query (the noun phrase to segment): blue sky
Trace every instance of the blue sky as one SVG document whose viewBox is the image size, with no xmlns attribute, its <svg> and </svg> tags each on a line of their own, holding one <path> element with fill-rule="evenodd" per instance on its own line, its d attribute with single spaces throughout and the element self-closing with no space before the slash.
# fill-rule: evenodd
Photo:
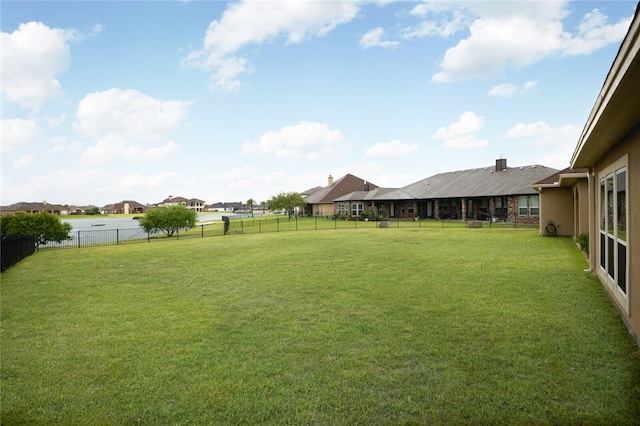
<svg viewBox="0 0 640 426">
<path fill-rule="evenodd" d="M 27 201 L 100 206 L 125 200 L 156 204 L 169 195 L 203 199 L 206 203 L 254 200 L 261 202 L 281 192 L 302 191 L 350 173 L 383 187 L 401 187 L 440 172 L 493 165 L 496 158 L 507 158 L 509 166 L 539 164 L 560 169 L 568 166 L 571 154 L 631 20 L 636 4 L 630 1 L 512 1 L 289 1 L 109 1 L 4 1 L 0 3 L 1 46 L 2 134 L 1 205 Z"/>
</svg>

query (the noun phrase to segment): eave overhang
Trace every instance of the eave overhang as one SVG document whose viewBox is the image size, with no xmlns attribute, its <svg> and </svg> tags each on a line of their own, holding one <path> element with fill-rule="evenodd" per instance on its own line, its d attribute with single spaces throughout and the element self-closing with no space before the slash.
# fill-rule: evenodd
<svg viewBox="0 0 640 426">
<path fill-rule="evenodd" d="M 570 167 L 575 168 L 591 167 L 614 145 L 622 139 L 638 125 L 638 111 L 640 111 L 640 58 L 637 54 L 640 50 L 640 20 L 638 14 L 639 4 L 627 34 L 619 50 L 585 125 L 571 160 Z"/>
</svg>

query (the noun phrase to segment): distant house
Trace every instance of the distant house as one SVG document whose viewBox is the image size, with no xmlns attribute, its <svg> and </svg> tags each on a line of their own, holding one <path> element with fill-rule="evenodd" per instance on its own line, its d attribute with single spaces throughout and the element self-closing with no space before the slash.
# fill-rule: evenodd
<svg viewBox="0 0 640 426">
<path fill-rule="evenodd" d="M 588 211 L 581 220 L 588 222 L 590 268 L 599 278 L 635 340 L 640 346 L 640 54 L 640 4 L 638 4 L 634 18 L 615 58 L 581 134 L 569 165 L 574 169 L 584 168 L 588 170 L 586 179 Z"/>
<path fill-rule="evenodd" d="M 47 212 L 56 215 L 69 215 L 69 207 L 60 205 L 52 204 L 45 201 L 41 202 L 20 202 L 10 205 L 0 207 L 0 215 L 14 214 L 20 212 L 34 213 Z"/>
<path fill-rule="evenodd" d="M 331 175 L 328 178 L 328 184 L 326 187 L 313 191 L 304 198 L 307 204 L 305 208 L 305 214 L 308 216 L 321 217 L 329 217 L 336 213 L 336 207 L 333 201 L 356 191 L 363 191 L 367 192 L 379 188 L 378 186 L 351 174 L 348 174 L 335 181 Z"/>
<path fill-rule="evenodd" d="M 105 206 L 100 210 L 102 214 L 143 214 L 147 212 L 147 207 L 138 202 L 130 200 L 125 200 L 114 204 L 110 204 Z"/>
<path fill-rule="evenodd" d="M 440 173 L 398 189 L 377 193 L 369 202 L 371 208 L 385 212 L 389 218 L 408 218 L 417 216 L 423 218 L 468 220 L 500 220 L 524 223 L 539 223 L 539 197 L 532 184 L 556 172 L 555 169 L 539 165 L 508 167 L 506 159 L 498 159 L 494 166 L 484 167 Z"/>
<path fill-rule="evenodd" d="M 170 196 L 161 202 L 156 204 L 156 206 L 165 206 L 182 205 L 189 209 L 193 210 L 197 212 L 203 212 L 205 209 L 205 202 L 202 200 L 194 198 L 189 199 L 182 197 L 176 197 Z"/>
<path fill-rule="evenodd" d="M 244 204 L 241 202 L 219 202 L 211 205 L 209 211 L 233 212 L 240 211 L 248 211 L 249 209 L 248 205 Z"/>
</svg>

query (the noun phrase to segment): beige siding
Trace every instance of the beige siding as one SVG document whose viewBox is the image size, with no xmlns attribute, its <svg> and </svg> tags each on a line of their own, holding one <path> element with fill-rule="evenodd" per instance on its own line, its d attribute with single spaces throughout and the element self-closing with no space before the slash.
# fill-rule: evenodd
<svg viewBox="0 0 640 426">
<path fill-rule="evenodd" d="M 619 143 L 597 162 L 594 169 L 596 177 L 626 156 L 628 185 L 627 192 L 628 213 L 627 222 L 627 238 L 628 264 L 627 287 L 628 312 L 619 296 L 616 297 L 616 288 L 607 284 L 606 272 L 602 271 L 599 265 L 600 253 L 600 245 L 597 237 L 592 246 L 595 250 L 595 262 L 594 269 L 604 284 L 605 289 L 610 293 L 612 299 L 619 307 L 624 320 L 631 329 L 636 338 L 640 344 L 640 231 L 639 227 L 640 221 L 640 199 L 632 194 L 640 194 L 640 130 L 636 129 L 632 134 Z M 600 212 L 598 199 L 595 205 L 596 218 L 595 223 L 595 232 L 599 235 Z M 593 183 L 598 191 L 598 180 L 593 178 Z"/>
<path fill-rule="evenodd" d="M 558 187 L 556 188 L 544 188 L 540 195 L 540 234 L 546 235 L 545 227 L 550 223 L 556 226 L 558 236 L 574 236 L 573 190 L 571 187 Z"/>
</svg>

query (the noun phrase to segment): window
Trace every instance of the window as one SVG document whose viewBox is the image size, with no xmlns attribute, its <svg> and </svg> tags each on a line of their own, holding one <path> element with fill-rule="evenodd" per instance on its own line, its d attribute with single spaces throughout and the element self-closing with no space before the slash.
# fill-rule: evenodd
<svg viewBox="0 0 640 426">
<path fill-rule="evenodd" d="M 627 230 L 628 207 L 627 198 L 628 181 L 627 176 L 627 158 L 626 156 L 602 172 L 599 179 L 599 230 L 600 236 L 599 253 L 599 275 L 609 286 L 616 298 L 622 305 L 628 314 L 627 282 L 628 268 L 628 252 L 627 248 L 629 236 Z"/>
<path fill-rule="evenodd" d="M 530 201 L 529 199 L 530 205 L 530 215 L 534 216 L 538 216 L 539 214 L 539 204 L 538 206 L 539 199 L 538 195 L 532 195 L 534 196 L 530 196 Z"/>
<path fill-rule="evenodd" d="M 352 203 L 351 208 L 351 216 L 358 216 L 363 209 L 363 204 L 361 203 Z"/>
<path fill-rule="evenodd" d="M 527 196 L 519 196 L 518 202 L 519 210 L 519 215 L 524 216 L 528 215 L 528 211 Z"/>
<path fill-rule="evenodd" d="M 530 196 L 519 196 L 518 201 L 518 210 L 520 216 L 539 216 L 539 195 L 532 195 Z"/>
</svg>

